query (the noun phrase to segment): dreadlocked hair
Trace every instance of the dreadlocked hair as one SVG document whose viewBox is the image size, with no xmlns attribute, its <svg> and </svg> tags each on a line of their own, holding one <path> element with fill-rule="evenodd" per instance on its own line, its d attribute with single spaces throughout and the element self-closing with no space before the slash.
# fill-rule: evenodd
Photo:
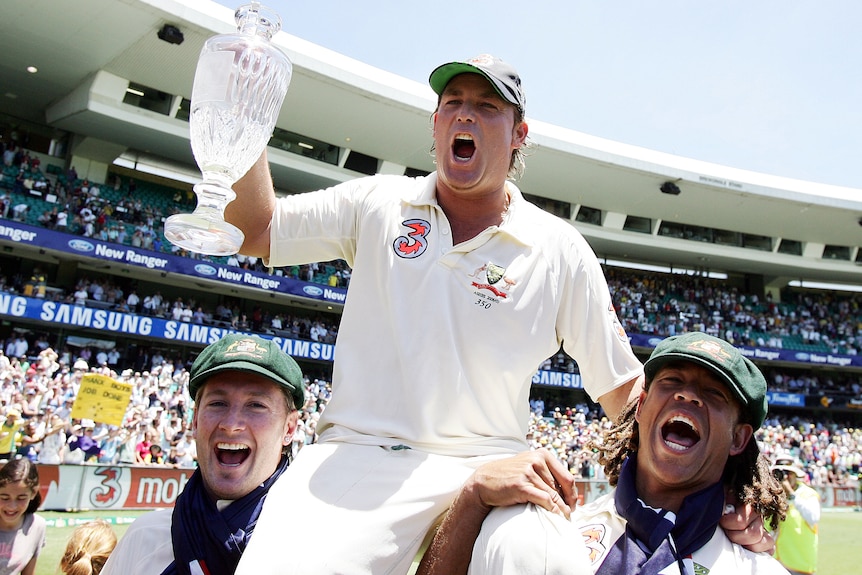
<svg viewBox="0 0 862 575">
<path fill-rule="evenodd" d="M 753 436 L 742 453 L 729 458 L 725 468 L 724 481 L 730 493 L 739 501 L 745 504 L 749 504 L 763 517 L 764 525 L 768 522 L 773 530 L 777 528 L 778 524 L 785 519 L 788 506 L 785 492 L 780 484 L 773 474 L 768 460 L 760 451 L 756 441 Z"/>
<path fill-rule="evenodd" d="M 611 486 L 616 486 L 623 463 L 629 456 L 637 451 L 639 442 L 639 434 L 635 419 L 635 414 L 637 409 L 638 399 L 633 399 L 623 408 L 620 417 L 615 426 L 603 434 L 603 438 L 598 440 L 592 440 L 585 446 L 598 452 L 598 461 L 603 467 L 607 478 Z"/>
</svg>

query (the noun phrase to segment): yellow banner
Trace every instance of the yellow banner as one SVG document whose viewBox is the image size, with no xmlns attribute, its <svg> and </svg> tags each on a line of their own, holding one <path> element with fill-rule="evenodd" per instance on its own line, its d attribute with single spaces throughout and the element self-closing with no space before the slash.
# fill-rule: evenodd
<svg viewBox="0 0 862 575">
<path fill-rule="evenodd" d="M 131 398 L 132 384 L 118 382 L 109 377 L 96 374 L 85 374 L 82 379 L 81 385 L 72 407 L 71 419 L 91 419 L 95 422 L 103 422 L 110 425 L 121 426 Z"/>
</svg>

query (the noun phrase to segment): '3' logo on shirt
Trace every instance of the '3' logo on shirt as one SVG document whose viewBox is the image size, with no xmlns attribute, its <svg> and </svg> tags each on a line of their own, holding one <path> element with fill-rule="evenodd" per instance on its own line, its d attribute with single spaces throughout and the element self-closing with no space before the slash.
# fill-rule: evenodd
<svg viewBox="0 0 862 575">
<path fill-rule="evenodd" d="M 395 253 L 400 257 L 408 259 L 416 258 L 424 253 L 428 246 L 427 236 L 430 232 L 430 223 L 421 219 L 411 219 L 403 221 L 402 225 L 412 230 L 405 235 L 400 236 L 395 239 L 393 246 Z"/>
</svg>

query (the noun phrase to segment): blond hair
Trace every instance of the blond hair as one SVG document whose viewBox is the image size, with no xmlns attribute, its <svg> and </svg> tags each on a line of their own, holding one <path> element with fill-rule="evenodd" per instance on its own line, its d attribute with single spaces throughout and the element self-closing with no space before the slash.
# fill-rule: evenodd
<svg viewBox="0 0 862 575">
<path fill-rule="evenodd" d="M 110 524 L 103 520 L 95 520 L 77 526 L 70 537 L 63 555 L 60 560 L 60 569 L 64 575 L 98 575 L 117 543 L 117 538 Z"/>
</svg>

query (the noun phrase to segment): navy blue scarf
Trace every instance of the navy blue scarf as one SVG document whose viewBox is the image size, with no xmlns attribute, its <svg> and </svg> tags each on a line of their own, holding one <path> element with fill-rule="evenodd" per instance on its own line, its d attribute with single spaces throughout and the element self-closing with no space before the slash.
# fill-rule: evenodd
<svg viewBox="0 0 862 575">
<path fill-rule="evenodd" d="M 627 522 L 625 534 L 619 537 L 598 570 L 596 575 L 616 575 L 622 573 L 628 575 L 654 575 L 675 562 L 679 565 L 680 574 L 685 572 L 682 560 L 707 543 L 713 535 L 723 512 L 724 502 L 724 491 L 721 481 L 686 497 L 676 515 L 666 510 L 647 507 L 637 496 L 635 483 L 636 469 L 636 454 L 631 454 L 623 464 L 615 493 L 615 506 L 617 511 Z"/>
<path fill-rule="evenodd" d="M 216 502 L 206 493 L 199 468 L 195 471 L 177 499 L 172 517 L 171 533 L 175 560 L 163 571 L 162 575 L 191 575 L 190 563 L 197 562 L 201 569 L 194 572 L 212 575 L 233 575 L 243 552 L 248 544 L 269 488 L 287 467 L 290 458 L 283 456 L 276 471 L 261 485 L 245 496 L 233 502 L 220 512 L 216 506 Z"/>
</svg>

